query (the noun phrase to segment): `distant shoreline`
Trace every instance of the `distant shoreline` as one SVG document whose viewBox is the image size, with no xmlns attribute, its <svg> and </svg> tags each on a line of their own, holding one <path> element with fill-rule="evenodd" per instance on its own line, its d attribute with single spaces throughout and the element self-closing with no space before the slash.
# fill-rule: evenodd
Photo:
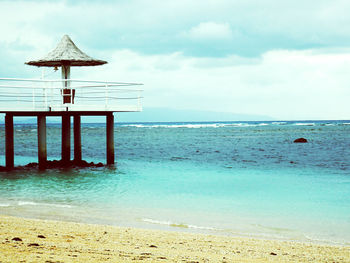
<svg viewBox="0 0 350 263">
<path fill-rule="evenodd" d="M 190 121 L 186 120 L 182 121 L 181 120 L 173 121 L 123 121 L 116 117 L 115 122 L 116 126 L 131 124 L 181 124 L 203 124 L 226 123 L 251 123 L 249 124 L 256 123 L 280 123 L 284 122 L 289 123 L 325 123 L 346 122 L 350 122 L 350 119 L 329 120 L 325 119 L 313 120 L 314 119 L 296 120 L 204 120 L 202 121 L 198 120 Z M 24 118 L 20 117 L 14 119 L 14 125 L 36 125 L 37 123 L 36 117 L 28 118 Z M 97 121 L 92 118 L 91 121 L 86 121 L 82 120 L 82 125 L 105 124 L 105 120 Z M 51 120 L 49 117 L 47 120 L 47 125 L 61 125 L 61 120 L 57 117 L 52 117 L 52 118 L 57 118 L 57 120 Z M 0 126 L 4 126 L 4 120 L 0 120 Z"/>
</svg>

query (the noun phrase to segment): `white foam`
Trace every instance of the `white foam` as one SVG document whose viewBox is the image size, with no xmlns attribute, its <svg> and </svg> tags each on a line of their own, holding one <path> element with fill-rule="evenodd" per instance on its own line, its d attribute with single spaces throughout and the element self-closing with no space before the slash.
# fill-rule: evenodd
<svg viewBox="0 0 350 263">
<path fill-rule="evenodd" d="M 191 228 L 189 229 L 205 230 L 218 231 L 221 230 L 213 227 L 201 226 L 200 226 L 188 224 L 179 223 L 175 223 L 170 221 L 164 221 L 156 220 L 148 218 L 143 218 L 142 221 L 145 222 L 154 224 L 171 226 L 176 227 Z"/>
<path fill-rule="evenodd" d="M 251 127 L 266 126 L 270 124 L 264 123 L 256 124 L 242 123 L 238 123 L 236 124 L 231 125 L 229 126 L 238 127 L 244 127 L 242 128 L 247 127 Z"/>
<path fill-rule="evenodd" d="M 142 124 L 132 124 L 120 125 L 123 127 L 127 127 L 146 128 L 209 128 L 230 127 L 247 127 L 266 126 L 270 124 L 266 123 L 255 124 L 241 123 L 208 123 L 206 124 L 156 124 L 152 125 Z"/>
<path fill-rule="evenodd" d="M 40 204 L 32 202 L 26 201 L 19 201 L 18 204 L 19 206 L 32 205 L 38 205 Z"/>
<path fill-rule="evenodd" d="M 139 124 L 130 124 L 126 125 L 120 125 L 123 127 L 133 127 L 140 128 L 147 127 L 147 126 Z"/>
<path fill-rule="evenodd" d="M 340 245 L 344 245 L 348 246 L 349 244 L 349 242 L 345 240 L 333 240 L 322 238 L 313 237 L 308 235 L 305 235 L 305 238 L 309 241 L 314 242 L 320 244 L 325 244 Z"/>
<path fill-rule="evenodd" d="M 215 128 L 223 126 L 224 125 L 218 124 L 165 124 L 149 125 L 135 124 L 132 124 L 128 125 L 124 125 L 122 126 L 127 127 L 146 128 L 206 128 L 208 127 Z"/>
<path fill-rule="evenodd" d="M 161 221 L 147 218 L 143 218 L 142 221 L 149 223 L 158 224 L 165 225 L 169 225 L 172 223 L 169 221 Z"/>
<path fill-rule="evenodd" d="M 18 205 L 21 206 L 49 206 L 53 207 L 68 208 L 72 208 L 72 206 L 71 205 L 61 204 L 44 203 L 39 203 L 28 201 L 18 201 Z"/>
<path fill-rule="evenodd" d="M 10 205 L 11 204 L 5 203 L 0 203 L 0 207 L 9 207 Z"/>
<path fill-rule="evenodd" d="M 194 225 L 188 225 L 188 227 L 193 229 L 208 230 L 217 231 L 221 229 L 217 229 L 213 227 L 198 226 Z"/>
<path fill-rule="evenodd" d="M 283 125 L 287 124 L 287 122 L 272 122 L 273 125 Z"/>
<path fill-rule="evenodd" d="M 65 208 L 71 208 L 74 207 L 70 205 L 58 204 L 43 204 L 43 205 L 56 207 Z"/>
</svg>

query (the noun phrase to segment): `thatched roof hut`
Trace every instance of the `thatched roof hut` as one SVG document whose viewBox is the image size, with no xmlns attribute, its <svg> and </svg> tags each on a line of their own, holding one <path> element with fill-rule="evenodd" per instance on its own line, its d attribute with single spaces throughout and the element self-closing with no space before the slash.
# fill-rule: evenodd
<svg viewBox="0 0 350 263">
<path fill-rule="evenodd" d="M 27 62 L 25 64 L 41 67 L 59 67 L 63 65 L 66 66 L 94 66 L 106 64 L 107 62 L 102 60 L 98 60 L 91 57 L 87 55 L 78 48 L 70 38 L 68 35 L 64 35 L 62 39 L 55 49 L 46 55 L 44 58 Z"/>
<path fill-rule="evenodd" d="M 62 94 L 63 96 L 63 103 L 74 103 L 75 90 L 70 90 L 70 66 L 93 66 L 102 65 L 107 63 L 106 61 L 94 59 L 87 55 L 78 48 L 70 38 L 68 35 L 64 35 L 60 42 L 54 50 L 47 54 L 47 56 L 41 59 L 32 61 L 26 62 L 26 64 L 34 66 L 43 67 L 61 67 L 62 71 L 63 87 L 64 89 Z"/>
</svg>

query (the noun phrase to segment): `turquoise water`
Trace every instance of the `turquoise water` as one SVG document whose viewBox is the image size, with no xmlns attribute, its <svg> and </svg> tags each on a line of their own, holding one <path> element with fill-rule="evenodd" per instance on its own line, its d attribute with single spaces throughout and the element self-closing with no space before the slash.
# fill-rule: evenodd
<svg viewBox="0 0 350 263">
<path fill-rule="evenodd" d="M 0 213 L 11 215 L 138 227 L 210 233 L 217 234 L 346 244 L 350 244 L 350 124 L 345 121 L 327 121 L 321 122 L 278 122 L 182 123 L 117 124 L 115 133 L 116 155 L 116 169 L 103 168 L 39 171 L 20 171 L 0 174 Z M 83 158 L 91 161 L 105 161 L 104 124 L 83 124 Z M 36 130 L 34 125 L 17 124 L 15 133 L 16 165 L 36 161 Z M 52 123 L 48 129 L 48 154 L 51 159 L 60 158 L 60 126 Z M 294 144 L 292 140 L 303 136 L 310 141 L 306 144 Z M 0 145 L 0 165 L 4 163 L 4 145 Z M 4 128 L 0 126 L 0 136 L 4 136 Z"/>
</svg>

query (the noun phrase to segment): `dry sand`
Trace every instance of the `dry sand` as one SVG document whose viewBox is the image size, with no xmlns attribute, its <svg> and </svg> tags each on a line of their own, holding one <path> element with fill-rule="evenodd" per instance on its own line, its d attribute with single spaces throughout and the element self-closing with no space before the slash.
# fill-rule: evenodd
<svg viewBox="0 0 350 263">
<path fill-rule="evenodd" d="M 291 242 L 253 239 L 173 232 L 146 230 L 98 225 L 53 221 L 26 219 L 4 216 L 0 216 L 0 262 L 111 262 L 350 262 L 350 247 L 334 246 Z"/>
</svg>

